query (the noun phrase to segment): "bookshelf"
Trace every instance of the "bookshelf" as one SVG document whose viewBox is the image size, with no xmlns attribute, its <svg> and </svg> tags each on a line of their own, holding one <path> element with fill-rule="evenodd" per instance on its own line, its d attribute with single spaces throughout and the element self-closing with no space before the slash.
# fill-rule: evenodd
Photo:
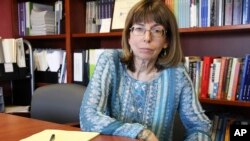
<svg viewBox="0 0 250 141">
<path fill-rule="evenodd" d="M 35 36 L 25 36 L 22 38 L 29 40 L 34 48 L 61 48 L 66 50 L 67 56 L 67 79 L 68 83 L 73 83 L 73 52 L 78 49 L 99 48 L 121 48 L 121 39 L 122 31 L 112 31 L 109 33 L 90 33 L 86 34 L 85 26 L 86 2 L 90 0 L 63 0 L 64 13 L 65 21 L 64 32 L 59 35 Z M 183 48 L 184 54 L 188 56 L 194 55 L 197 56 L 203 56 L 207 55 L 216 56 L 225 56 L 244 57 L 245 53 L 250 53 L 250 33 L 249 35 L 250 28 L 250 24 L 241 25 L 197 28 L 180 28 L 181 43 Z M 239 114 L 250 116 L 244 113 L 250 108 L 250 103 L 248 102 L 216 100 L 204 99 L 200 99 L 202 105 L 208 105 L 213 108 L 222 107 L 222 109 L 227 109 L 229 106 L 232 112 L 238 113 L 239 111 L 243 111 Z M 10 4 L 10 11 L 9 15 L 11 15 L 12 35 L 14 37 L 18 37 L 18 22 L 17 6 L 18 2 L 22 2 L 27 0 L 11 0 L 11 3 L 7 2 L 6 3 Z M 57 0 L 47 0 L 43 1 L 35 0 L 29 0 L 34 2 L 49 3 L 53 3 Z M 42 83 L 40 84 L 35 84 L 38 86 L 42 86 L 47 84 Z"/>
</svg>

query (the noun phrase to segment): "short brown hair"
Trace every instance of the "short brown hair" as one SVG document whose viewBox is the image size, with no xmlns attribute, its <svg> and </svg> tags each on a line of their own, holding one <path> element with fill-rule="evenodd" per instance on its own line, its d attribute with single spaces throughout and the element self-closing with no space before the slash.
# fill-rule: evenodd
<svg viewBox="0 0 250 141">
<path fill-rule="evenodd" d="M 158 70 L 160 70 L 164 68 L 178 65 L 178 64 L 184 60 L 184 59 L 181 47 L 179 34 L 178 30 L 178 26 L 174 15 L 172 12 L 165 4 L 162 0 L 141 0 L 141 1 L 134 5 L 129 12 L 126 19 L 125 24 L 125 25 L 122 36 L 122 46 L 123 54 L 121 60 L 122 62 L 126 64 L 129 70 L 134 71 L 135 71 L 133 60 L 133 55 L 130 51 L 130 46 L 128 42 L 128 39 L 130 35 L 130 29 L 129 29 L 133 24 L 142 22 L 146 22 L 152 20 L 164 26 L 165 30 L 167 31 L 165 36 L 168 42 L 168 46 L 166 50 L 166 54 L 164 56 L 163 49 L 161 52 L 159 56 L 155 65 Z"/>
</svg>

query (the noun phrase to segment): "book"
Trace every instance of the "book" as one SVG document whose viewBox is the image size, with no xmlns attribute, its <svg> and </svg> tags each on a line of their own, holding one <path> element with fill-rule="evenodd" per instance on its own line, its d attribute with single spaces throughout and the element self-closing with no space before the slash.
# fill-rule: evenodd
<svg viewBox="0 0 250 141">
<path fill-rule="evenodd" d="M 224 25 L 232 25 L 232 21 L 233 11 L 233 0 L 225 0 L 225 20 Z"/>
<path fill-rule="evenodd" d="M 216 10 L 215 9 L 216 24 L 214 25 L 219 26 L 223 26 L 224 24 L 224 7 L 225 9 L 224 4 L 224 0 L 216 0 L 215 8 Z"/>
<path fill-rule="evenodd" d="M 227 96 L 229 89 L 230 78 L 232 70 L 233 58 L 234 57 L 229 57 L 228 67 L 225 77 L 225 84 L 223 88 L 224 92 L 225 92 L 223 97 L 224 97 L 225 100 L 227 98 Z"/>
<path fill-rule="evenodd" d="M 216 134 L 219 120 L 219 116 L 218 115 L 214 115 L 213 118 L 212 123 L 212 127 L 211 132 L 212 130 L 211 137 L 212 141 L 216 140 L 215 139 Z"/>
<path fill-rule="evenodd" d="M 239 65 L 240 61 L 240 58 L 235 58 L 235 56 L 232 60 L 231 74 L 230 75 L 229 82 L 229 86 L 228 90 L 227 97 L 226 99 L 228 100 L 232 100 L 234 95 L 236 94 L 234 93 L 233 92 L 233 86 L 235 81 L 237 82 L 238 80 L 233 80 L 238 78 L 234 78 L 238 75 L 239 75 L 240 63 Z M 236 92 L 235 90 L 234 92 Z"/>
<path fill-rule="evenodd" d="M 219 116 L 219 119 L 216 133 L 215 140 L 216 141 L 224 141 L 225 136 L 226 126 L 228 118 L 227 115 L 222 114 L 222 115 Z"/>
<path fill-rule="evenodd" d="M 25 34 L 25 26 L 26 28 L 25 21 L 25 15 L 26 17 L 25 12 L 25 2 L 22 2 L 18 3 L 18 26 L 19 34 L 20 36 L 24 36 Z"/>
<path fill-rule="evenodd" d="M 85 50 L 81 51 L 83 52 L 83 57 L 84 55 L 83 62 L 84 62 L 83 67 L 84 67 L 83 70 L 83 85 L 86 86 L 88 85 L 89 81 L 89 50 Z"/>
<path fill-rule="evenodd" d="M 81 50 L 79 51 L 75 51 L 74 54 L 74 71 L 73 69 L 74 73 L 73 75 L 74 77 L 74 81 L 75 83 L 79 83 L 84 85 L 87 86 L 89 81 L 89 50 Z"/>
<path fill-rule="evenodd" d="M 199 17 L 198 12 L 199 11 L 198 6 L 199 6 L 197 1 L 195 0 L 191 0 L 190 3 L 191 1 L 190 6 L 190 27 L 198 27 L 198 19 L 200 19 L 196 17 Z"/>
<path fill-rule="evenodd" d="M 248 100 L 247 99 L 247 88 L 249 84 L 250 78 L 250 54 L 247 54 L 244 59 L 244 63 L 242 72 L 240 89 L 239 100 L 244 101 Z"/>
<path fill-rule="evenodd" d="M 242 18 L 242 0 L 234 0 L 233 3 L 233 25 L 236 25 L 241 24 Z"/>
<path fill-rule="evenodd" d="M 214 58 L 213 61 L 212 65 L 211 63 L 210 71 L 209 86 L 208 90 L 209 96 L 212 99 L 216 99 L 218 90 L 219 82 L 219 78 L 221 63 L 221 58 Z"/>
<path fill-rule="evenodd" d="M 225 132 L 224 141 L 230 141 L 230 127 L 235 120 L 235 118 L 229 117 L 226 123 L 226 127 Z"/>
<path fill-rule="evenodd" d="M 196 65 L 195 69 L 196 67 L 195 74 L 195 84 L 194 82 L 195 91 L 197 95 L 198 96 L 200 92 L 201 77 L 201 71 L 202 65 L 202 61 L 198 61 L 197 60 Z"/>
<path fill-rule="evenodd" d="M 241 58 L 239 62 L 236 62 L 235 69 L 235 74 L 233 79 L 232 94 L 231 100 L 233 101 L 237 100 L 237 95 L 238 91 L 239 81 L 242 65 L 242 60 Z"/>
<path fill-rule="evenodd" d="M 250 12 L 249 8 L 250 4 L 250 0 L 243 0 L 242 11 L 242 24 L 249 24 L 250 22 Z"/>
<path fill-rule="evenodd" d="M 63 15 L 62 13 L 63 9 L 63 2 L 61 0 L 57 0 L 54 5 L 55 5 L 54 8 L 55 6 L 54 10 L 55 8 L 55 32 L 56 34 L 60 34 L 61 32 L 61 22 Z"/>
<path fill-rule="evenodd" d="M 59 79 L 59 83 L 66 83 L 67 82 L 66 79 L 67 81 L 66 76 L 67 71 L 66 64 L 67 64 L 66 61 L 66 52 L 64 49 L 63 54 L 61 65 L 60 75 Z"/>
<path fill-rule="evenodd" d="M 209 22 L 210 26 L 215 26 L 216 24 L 216 6 L 215 8 L 216 4 L 216 0 L 211 0 L 210 5 L 211 5 L 210 8 L 210 24 Z"/>
<path fill-rule="evenodd" d="M 102 55 L 100 54 L 106 50 L 104 49 L 89 49 L 89 78 L 91 78 L 94 72 L 96 64 L 100 55 Z"/>
<path fill-rule="evenodd" d="M 210 71 L 210 67 L 213 61 L 213 58 L 215 57 L 208 56 L 204 56 L 203 61 L 202 77 L 201 80 L 201 90 L 200 97 L 203 98 L 208 98 L 208 93 L 209 81 Z"/>
<path fill-rule="evenodd" d="M 226 75 L 228 66 L 228 57 L 221 57 L 221 65 L 219 77 L 219 83 L 218 90 L 217 94 L 216 99 L 223 99 L 223 96 L 225 92 L 223 88 L 224 88 Z"/>
</svg>

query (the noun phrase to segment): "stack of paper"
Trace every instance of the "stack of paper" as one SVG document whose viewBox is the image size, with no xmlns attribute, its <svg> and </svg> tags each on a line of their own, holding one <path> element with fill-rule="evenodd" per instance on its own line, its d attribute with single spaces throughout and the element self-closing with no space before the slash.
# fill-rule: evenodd
<svg viewBox="0 0 250 141">
<path fill-rule="evenodd" d="M 48 64 L 46 59 L 47 53 L 47 51 L 45 50 L 38 49 L 34 50 L 33 54 L 34 56 L 35 68 L 33 68 L 39 71 L 46 71 L 48 68 Z"/>
<path fill-rule="evenodd" d="M 46 6 L 40 7 L 39 6 L 33 7 L 32 11 L 31 12 L 31 35 L 42 35 L 55 34 L 55 15 L 53 10 L 53 6 L 49 6 L 49 4 L 46 8 Z"/>
<path fill-rule="evenodd" d="M 4 62 L 7 63 L 16 63 L 16 40 L 12 38 L 8 39 L 2 39 L 2 49 L 4 58 Z"/>
<path fill-rule="evenodd" d="M 63 62 L 63 56 L 64 50 L 58 49 L 35 49 L 33 53 L 34 55 L 35 69 L 39 71 L 46 71 L 48 68 L 48 71 L 54 72 L 58 72 L 60 68 L 60 64 L 61 66 Z M 51 61 L 52 60 L 54 61 Z"/>
<path fill-rule="evenodd" d="M 88 141 L 99 135 L 99 133 L 95 132 L 89 132 L 75 131 L 57 130 L 48 129 L 30 136 L 24 139 L 20 140 L 21 141 L 49 141 L 52 135 L 54 134 L 55 138 L 54 137 L 54 141 Z"/>
</svg>

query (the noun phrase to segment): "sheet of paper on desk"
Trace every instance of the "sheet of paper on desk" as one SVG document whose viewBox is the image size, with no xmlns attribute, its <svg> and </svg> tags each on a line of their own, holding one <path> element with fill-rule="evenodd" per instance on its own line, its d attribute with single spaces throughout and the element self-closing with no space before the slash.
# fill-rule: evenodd
<svg viewBox="0 0 250 141">
<path fill-rule="evenodd" d="M 38 133 L 32 135 L 28 137 L 21 140 L 19 141 L 49 141 L 51 136 L 52 136 L 54 133 L 55 137 L 54 141 L 88 141 L 100 134 L 96 132 L 88 132 L 76 131 L 58 130 L 48 129 L 43 131 L 42 131 Z"/>
</svg>

